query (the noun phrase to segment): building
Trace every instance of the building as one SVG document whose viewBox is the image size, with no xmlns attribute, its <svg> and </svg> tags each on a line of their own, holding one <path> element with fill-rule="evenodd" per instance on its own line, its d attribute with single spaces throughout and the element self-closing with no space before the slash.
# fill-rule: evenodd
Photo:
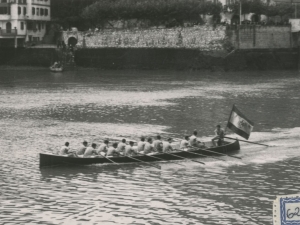
<svg viewBox="0 0 300 225">
<path fill-rule="evenodd" d="M 42 41 L 47 31 L 48 24 L 51 18 L 50 15 L 50 0 L 0 0 L 0 47 L 20 47 L 24 46 L 25 42 L 37 42 Z"/>
</svg>

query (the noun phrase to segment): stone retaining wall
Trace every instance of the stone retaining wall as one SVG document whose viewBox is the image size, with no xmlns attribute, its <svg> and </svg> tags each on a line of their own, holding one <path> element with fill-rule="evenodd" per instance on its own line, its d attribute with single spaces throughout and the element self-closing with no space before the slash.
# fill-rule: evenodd
<svg viewBox="0 0 300 225">
<path fill-rule="evenodd" d="M 228 34 L 231 38 L 230 37 L 230 41 L 235 48 L 240 49 L 271 49 L 284 48 L 288 48 L 292 47 L 292 37 L 291 28 L 289 25 L 283 26 L 262 26 L 256 25 L 254 26 L 248 25 L 246 26 L 241 26 L 236 28 L 232 30 L 228 30 Z"/>
<path fill-rule="evenodd" d="M 73 36 L 78 40 L 77 48 L 82 48 L 157 48 L 179 48 L 196 49 L 204 51 L 217 51 L 224 50 L 223 44 L 226 40 L 226 26 L 218 26 L 214 28 L 210 26 L 194 26 L 196 27 L 184 28 L 162 29 L 146 29 L 124 30 L 103 30 L 96 32 L 89 32 L 85 33 L 81 32 L 64 32 L 63 36 L 65 43 L 68 43 L 68 39 Z"/>
</svg>

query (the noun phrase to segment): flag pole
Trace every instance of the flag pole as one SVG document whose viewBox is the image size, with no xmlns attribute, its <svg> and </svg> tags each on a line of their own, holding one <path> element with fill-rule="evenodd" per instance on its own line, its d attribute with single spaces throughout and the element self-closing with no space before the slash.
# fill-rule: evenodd
<svg viewBox="0 0 300 225">
<path fill-rule="evenodd" d="M 231 118 L 233 109 L 235 105 L 234 103 L 230 114 L 228 119 L 227 124 L 224 131 L 224 134 L 225 136 L 226 132 L 230 118 Z"/>
<path fill-rule="evenodd" d="M 271 147 L 268 145 L 262 144 L 260 143 L 247 141 L 233 138 L 228 137 L 224 136 L 224 138 L 235 140 L 236 140 L 248 143 L 260 145 L 268 147 Z"/>
</svg>

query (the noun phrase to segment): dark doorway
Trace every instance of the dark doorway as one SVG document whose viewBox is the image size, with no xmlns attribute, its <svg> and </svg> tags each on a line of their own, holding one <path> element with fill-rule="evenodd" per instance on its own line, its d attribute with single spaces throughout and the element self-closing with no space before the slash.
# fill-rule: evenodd
<svg viewBox="0 0 300 225">
<path fill-rule="evenodd" d="M 7 22 L 6 25 L 6 31 L 7 33 L 11 33 L 11 30 L 12 26 L 10 22 Z"/>
<path fill-rule="evenodd" d="M 74 37 L 70 37 L 68 40 L 68 46 L 70 46 L 70 45 L 74 47 L 78 42 L 76 38 Z"/>
</svg>

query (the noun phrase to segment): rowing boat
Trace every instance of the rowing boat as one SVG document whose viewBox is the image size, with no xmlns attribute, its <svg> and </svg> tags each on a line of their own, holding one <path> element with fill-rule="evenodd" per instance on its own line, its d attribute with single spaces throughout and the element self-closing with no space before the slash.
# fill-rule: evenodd
<svg viewBox="0 0 300 225">
<path fill-rule="evenodd" d="M 182 160 L 178 156 L 188 158 L 197 158 L 202 156 L 194 154 L 188 153 L 191 152 L 204 155 L 209 156 L 224 154 L 232 154 L 237 153 L 240 149 L 239 141 L 237 140 L 233 142 L 224 142 L 224 145 L 215 147 L 211 145 L 211 142 L 205 143 L 208 148 L 204 149 L 197 149 L 186 152 L 187 151 L 176 151 L 172 152 L 172 155 L 164 153 L 154 154 L 155 158 L 145 155 L 131 156 L 131 158 L 126 157 L 122 156 L 110 158 L 103 158 L 105 157 L 97 158 L 82 158 L 78 157 L 78 158 L 59 155 L 40 153 L 40 159 L 39 166 L 41 167 L 63 165 L 78 165 L 101 164 L 112 164 L 112 160 L 117 163 L 137 163 L 138 160 L 146 162 L 164 161 L 175 160 Z M 173 142 L 172 145 L 174 149 L 179 149 L 179 142 Z"/>
<path fill-rule="evenodd" d="M 55 67 L 51 66 L 50 68 L 49 66 L 50 71 L 55 72 L 62 72 L 63 71 L 63 67 Z"/>
</svg>

